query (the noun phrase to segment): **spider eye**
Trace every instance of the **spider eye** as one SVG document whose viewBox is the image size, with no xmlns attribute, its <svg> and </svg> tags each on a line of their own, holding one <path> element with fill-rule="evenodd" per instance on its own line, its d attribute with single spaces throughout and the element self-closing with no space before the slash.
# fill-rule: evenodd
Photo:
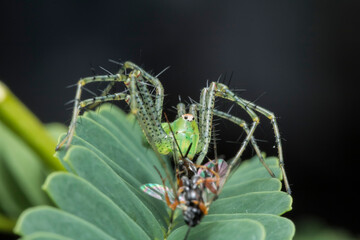
<svg viewBox="0 0 360 240">
<path fill-rule="evenodd" d="M 190 122 L 194 120 L 194 116 L 191 114 L 185 114 L 181 116 L 183 117 L 182 118 L 185 120 L 190 121 Z"/>
</svg>

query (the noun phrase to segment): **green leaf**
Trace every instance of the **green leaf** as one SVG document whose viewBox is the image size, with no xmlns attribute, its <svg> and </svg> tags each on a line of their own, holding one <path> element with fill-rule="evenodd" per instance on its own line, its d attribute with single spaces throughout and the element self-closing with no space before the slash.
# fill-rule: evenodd
<svg viewBox="0 0 360 240">
<path fill-rule="evenodd" d="M 240 239 L 262 240 L 266 239 L 266 232 L 264 226 L 260 222 L 248 219 L 236 219 L 234 220 L 219 220 L 215 222 L 204 222 L 192 229 L 190 231 L 189 239 L 205 239 L 209 240 L 228 239 Z M 174 231 L 170 236 L 169 240 L 183 239 L 189 227 L 183 226 Z"/>
<path fill-rule="evenodd" d="M 115 238 L 118 236 L 127 236 L 131 239 L 147 239 L 146 235 L 143 229 L 134 221 L 119 207 L 108 197 L 88 182 L 81 178 L 70 173 L 53 173 L 48 178 L 44 186 L 49 195 L 60 208 L 96 226 L 109 235 Z M 71 198 L 63 193 L 76 193 Z M 100 216 L 106 216 L 106 218 L 98 217 Z"/>
<path fill-rule="evenodd" d="M 279 180 L 272 178 L 262 178 L 258 179 L 241 182 L 237 184 L 233 184 L 229 181 L 226 185 L 221 193 L 220 198 L 224 198 L 233 196 L 240 195 L 247 193 L 257 192 L 268 191 L 279 191 L 281 188 L 281 183 Z"/>
<path fill-rule="evenodd" d="M 114 239 L 96 226 L 80 218 L 70 214 L 64 211 L 60 210 L 50 207 L 36 207 L 25 211 L 20 217 L 14 231 L 21 235 L 29 235 L 38 232 L 45 232 L 54 233 L 58 235 L 78 240 L 96 240 L 103 239 L 101 240 Z"/>
<path fill-rule="evenodd" d="M 231 197 L 225 198 L 221 198 L 212 204 L 209 214 L 228 213 L 266 213 L 279 215 L 291 210 L 291 206 L 292 200 L 288 194 L 283 192 L 270 191 L 268 192 L 257 192 L 239 195 Z"/>
<path fill-rule="evenodd" d="M 279 239 L 283 240 L 290 239 L 293 237 L 295 231 L 295 227 L 293 223 L 288 219 L 271 214 L 210 214 L 203 219 L 203 222 L 215 222 L 220 219 L 224 220 L 243 219 L 248 219 L 256 221 L 263 225 L 266 233 L 266 239 Z"/>
<path fill-rule="evenodd" d="M 88 112 L 81 117 L 69 151 L 60 150 L 56 155 L 71 173 L 53 173 L 47 179 L 43 187 L 59 208 L 59 210 L 51 208 L 36 208 L 26 211 L 17 223 L 16 232 L 26 239 L 45 239 L 48 235 L 50 239 L 86 239 L 80 233 L 89 229 L 93 232 L 87 239 L 117 239 L 179 239 L 183 239 L 189 227 L 183 224 L 181 211 L 176 212 L 176 218 L 172 231 L 168 235 L 169 210 L 166 204 L 145 194 L 140 190 L 140 186 L 146 183 L 161 183 L 161 179 L 153 167 L 160 169 L 162 176 L 165 176 L 164 166 L 174 176 L 168 160 L 166 165 L 162 166 L 153 151 L 143 145 L 143 138 L 141 130 L 134 120 L 114 106 L 104 105 L 95 112 Z M 192 228 L 188 239 L 292 239 L 295 229 L 291 221 L 278 215 L 291 210 L 292 198 L 281 190 L 281 176 L 277 159 L 272 157 L 265 160 L 279 179 L 272 178 L 256 157 L 242 163 L 226 184 L 218 199 L 210 207 L 209 213 L 198 226 Z M 47 220 L 36 221 L 42 217 Z M 71 227 L 69 231 L 63 230 Z M 101 238 L 99 234 L 105 234 Z"/>
<path fill-rule="evenodd" d="M 19 239 L 21 240 L 71 240 L 73 239 L 69 238 L 56 234 L 47 232 L 36 232 L 34 233 L 22 238 Z"/>
</svg>

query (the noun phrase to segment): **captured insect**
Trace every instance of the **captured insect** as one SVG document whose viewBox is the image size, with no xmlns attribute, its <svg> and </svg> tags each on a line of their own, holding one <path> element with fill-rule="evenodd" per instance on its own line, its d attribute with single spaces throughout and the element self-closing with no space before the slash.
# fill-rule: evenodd
<svg viewBox="0 0 360 240">
<path fill-rule="evenodd" d="M 208 86 L 202 89 L 199 103 L 191 103 L 187 113 L 185 104 L 181 103 L 177 104 L 177 119 L 170 124 L 174 131 L 174 137 L 173 137 L 167 124 L 162 122 L 162 118 L 164 94 L 164 90 L 162 85 L 158 78 L 161 73 L 155 76 L 151 75 L 138 66 L 131 62 L 125 62 L 117 74 L 112 74 L 82 78 L 78 81 L 72 118 L 66 137 L 60 142 L 56 148 L 58 151 L 64 144 L 68 149 L 75 133 L 75 129 L 78 117 L 81 111 L 87 107 L 109 101 L 124 101 L 129 104 L 132 113 L 136 114 L 138 122 L 145 134 L 147 140 L 156 151 L 161 154 L 168 154 L 175 151 L 175 155 L 179 156 L 181 152 L 186 152 L 191 144 L 191 148 L 188 152 L 188 158 L 193 161 L 197 154 L 196 164 L 201 165 L 208 152 L 211 139 L 211 133 L 213 118 L 214 115 L 232 122 L 239 126 L 245 131 L 246 135 L 238 151 L 228 167 L 227 175 L 231 169 L 239 163 L 241 157 L 249 142 L 250 142 L 260 160 L 272 177 L 276 177 L 271 170 L 265 163 L 260 150 L 253 136 L 256 128 L 260 122 L 258 115 L 256 113 L 266 116 L 270 121 L 273 127 L 275 136 L 275 141 L 278 151 L 278 157 L 286 191 L 291 195 L 291 190 L 285 173 L 281 141 L 279 130 L 275 115 L 271 112 L 257 105 L 252 102 L 239 97 L 224 84 L 217 82 L 213 82 Z M 252 122 L 250 126 L 243 120 L 228 113 L 215 109 L 215 97 L 223 98 L 235 103 L 243 109 L 250 117 Z M 81 100 L 81 94 L 84 86 L 95 82 L 108 82 L 109 84 L 99 96 L 83 100 Z M 116 82 L 123 82 L 127 88 L 126 91 L 110 94 L 110 91 Z M 178 142 L 179 148 L 173 148 L 175 138 Z"/>
<path fill-rule="evenodd" d="M 168 232 L 169 230 L 170 232 L 173 219 L 174 213 L 177 208 L 182 210 L 183 217 L 185 222 L 189 227 L 184 239 L 187 239 L 191 228 L 197 226 L 203 217 L 208 214 L 209 206 L 217 197 L 225 181 L 224 176 L 226 175 L 227 167 L 227 163 L 221 159 L 219 160 L 211 161 L 204 165 L 197 166 L 192 163 L 188 163 L 191 165 L 190 169 L 197 169 L 197 172 L 191 177 L 184 175 L 177 171 L 177 181 L 178 185 L 177 189 L 170 189 L 165 185 L 165 180 L 161 175 L 159 170 L 155 168 L 159 175 L 162 181 L 162 185 L 150 183 L 141 186 L 142 190 L 149 195 L 157 199 L 164 201 L 171 210 L 172 210 L 170 220 Z"/>
</svg>

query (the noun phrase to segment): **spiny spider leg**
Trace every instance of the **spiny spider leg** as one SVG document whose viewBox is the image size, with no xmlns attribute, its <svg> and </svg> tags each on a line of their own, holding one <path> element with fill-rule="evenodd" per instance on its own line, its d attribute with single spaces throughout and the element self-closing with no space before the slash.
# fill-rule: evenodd
<svg viewBox="0 0 360 240">
<path fill-rule="evenodd" d="M 249 134 L 249 129 L 246 122 L 243 120 L 230 114 L 214 109 L 213 111 L 214 115 L 232 122 L 237 125 L 238 125 L 243 128 L 246 134 Z M 253 135 L 251 138 L 251 143 L 260 161 L 264 166 L 272 177 L 276 177 L 272 170 L 271 170 L 265 162 L 260 150 L 258 146 L 254 137 Z"/>
<path fill-rule="evenodd" d="M 102 92 L 99 97 L 108 95 L 110 91 L 115 84 L 117 82 L 110 82 L 107 86 Z M 98 106 L 101 102 L 97 103 L 96 103 L 89 105 L 91 106 L 88 106 L 89 109 L 93 109 Z"/>
<path fill-rule="evenodd" d="M 106 75 L 90 77 L 80 79 L 77 84 L 77 90 L 76 92 L 74 105 L 72 118 L 66 137 L 56 146 L 56 150 L 58 150 L 66 143 L 66 147 L 68 148 L 72 140 L 74 133 L 77 120 L 79 114 L 81 109 L 80 103 L 81 99 L 82 88 L 87 84 L 95 82 L 124 82 L 127 77 L 123 75 L 117 74 L 115 75 Z"/>
<path fill-rule="evenodd" d="M 282 173 L 286 191 L 289 195 L 291 194 L 291 190 L 287 177 L 284 166 L 284 162 L 282 148 L 280 135 L 279 130 L 274 113 L 271 112 L 266 109 L 259 106 L 247 100 L 240 98 L 246 105 L 246 108 L 249 108 L 254 110 L 265 116 L 270 120 L 274 130 L 275 138 L 275 142 L 277 145 L 279 162 L 280 168 Z M 231 101 L 235 101 L 237 97 L 239 100 L 239 97 L 229 95 L 225 95 L 225 93 L 224 92 L 220 92 L 218 96 L 229 99 Z"/>
<path fill-rule="evenodd" d="M 161 82 L 156 78 L 152 76 L 136 65 L 130 62 L 124 62 L 124 68 L 135 69 L 133 72 L 137 71 L 137 74 L 131 74 L 134 80 L 130 81 L 130 85 L 129 87 L 131 98 L 130 108 L 131 108 L 133 113 L 136 113 L 138 122 L 143 122 L 140 125 L 144 126 L 143 131 L 146 129 L 147 133 L 145 135 L 149 142 L 151 138 L 160 154 L 166 154 L 170 152 L 172 148 L 172 140 L 166 133 L 162 127 L 161 124 L 162 107 L 164 95 L 164 91 Z M 137 77 L 144 79 L 152 84 L 156 90 L 155 103 L 154 102 L 148 88 L 147 88 L 145 83 L 141 81 L 137 81 Z M 136 89 L 139 88 L 140 92 Z"/>
<path fill-rule="evenodd" d="M 164 95 L 162 86 L 159 80 L 155 78 L 131 62 L 125 62 L 118 74 L 89 77 L 81 79 L 77 84 L 77 90 L 75 98 L 73 114 L 67 135 L 57 146 L 56 150 L 60 149 L 66 142 L 66 148 L 68 148 L 72 140 L 75 130 L 77 119 L 82 108 L 90 105 L 90 107 L 94 106 L 102 102 L 114 100 L 125 100 L 130 106 L 134 114 L 138 112 L 137 117 L 138 121 L 144 123 L 143 126 L 147 128 L 147 132 L 151 135 L 156 147 L 157 147 L 161 154 L 165 154 L 171 151 L 171 143 L 172 141 L 161 127 L 161 119 L 163 99 Z M 109 84 L 100 96 L 80 102 L 82 89 L 85 85 L 94 82 L 109 82 Z M 115 82 L 124 82 L 130 93 L 130 98 L 121 94 L 108 94 Z M 150 82 L 156 88 L 155 103 L 154 103 L 151 95 L 144 81 Z M 129 74 L 126 73 L 127 68 L 131 70 Z M 138 87 L 141 92 L 139 93 Z"/>
<path fill-rule="evenodd" d="M 100 96 L 104 96 L 108 95 L 111 90 L 114 86 L 116 82 L 109 82 L 105 89 L 104 89 L 100 95 Z M 91 105 L 90 104 L 89 109 L 93 109 L 101 103 L 95 103 Z M 121 67 L 119 70 L 118 74 L 123 74 L 125 70 L 124 68 L 125 67 Z M 123 66 L 124 65 L 119 63 L 118 64 L 118 65 L 122 65 Z"/>
<path fill-rule="evenodd" d="M 139 71 L 140 72 L 142 77 L 148 81 L 154 86 L 156 90 L 155 101 L 155 113 L 156 111 L 158 118 L 156 118 L 160 121 L 161 121 L 162 115 L 163 103 L 164 95 L 164 91 L 163 87 L 161 83 L 157 78 L 152 76 L 148 73 L 139 67 L 135 64 L 131 62 L 125 62 L 124 65 L 125 68 L 135 69 Z"/>
<path fill-rule="evenodd" d="M 178 103 L 176 107 L 177 109 L 177 114 L 176 118 L 180 118 L 182 115 L 186 114 L 186 107 L 184 103 L 180 102 L 181 103 Z"/>
<path fill-rule="evenodd" d="M 143 103 L 146 109 L 147 114 L 153 119 L 157 122 L 160 122 L 161 120 L 162 119 L 158 119 L 158 116 L 156 110 L 155 112 L 155 108 L 153 100 L 148 88 L 143 82 L 139 81 L 135 83 L 137 84 L 136 85 L 139 90 L 140 95 L 143 101 Z"/>
<path fill-rule="evenodd" d="M 148 95 L 145 91 L 142 97 L 136 87 L 136 82 L 134 77 L 132 77 L 129 88 L 131 97 L 130 106 L 132 111 L 136 116 L 138 121 L 142 127 L 144 134 L 146 130 L 145 135 L 149 143 L 153 141 L 156 148 L 160 154 L 167 154 L 172 148 L 172 139 L 168 136 L 164 130 L 161 125 L 161 121 L 157 121 L 156 116 L 153 111 L 153 107 L 148 104 L 144 104 L 143 100 L 147 101 L 151 101 L 148 99 Z"/>
<path fill-rule="evenodd" d="M 199 114 L 199 125 L 200 139 L 197 152 L 201 152 L 197 159 L 196 164 L 200 165 L 205 157 L 206 156 L 211 138 L 211 130 L 213 115 L 212 110 L 214 107 L 215 96 L 211 90 L 210 92 L 208 87 L 202 89 L 200 97 Z M 211 87 L 212 89 L 216 86 L 212 84 Z"/>
<path fill-rule="evenodd" d="M 195 104 L 191 104 L 189 107 L 189 113 L 193 115 L 197 125 L 199 126 L 197 111 L 197 105 Z"/>
<path fill-rule="evenodd" d="M 240 148 L 232 161 L 229 165 L 225 178 L 227 179 L 233 167 L 237 164 L 249 141 L 256 146 L 255 140 L 253 138 L 254 131 L 259 123 L 259 118 L 254 111 L 256 111 L 270 119 L 274 129 L 280 164 L 280 166 L 283 176 L 285 187 L 288 193 L 291 194 L 291 190 L 287 178 L 284 167 L 284 163 L 282 153 L 282 149 L 279 132 L 275 117 L 273 113 L 235 95 L 226 85 L 220 83 L 212 82 L 209 87 L 203 89 L 201 93 L 199 108 L 200 117 L 199 118 L 200 140 L 200 147 L 202 144 L 202 149 L 197 159 L 196 163 L 200 165 L 208 151 L 211 134 L 211 128 L 214 111 L 214 105 L 215 97 L 220 97 L 234 102 L 244 109 L 250 116 L 253 122 L 250 129 L 244 128 L 247 134 L 247 135 Z M 269 168 L 267 168 L 270 174 Z"/>
<path fill-rule="evenodd" d="M 285 170 L 284 163 L 282 147 L 280 134 L 277 122 L 274 113 L 247 100 L 243 100 L 248 106 L 261 114 L 265 116 L 270 120 L 273 127 L 274 132 L 275 136 L 275 142 L 277 145 L 278 152 L 279 162 L 283 177 L 285 186 L 288 193 L 291 194 L 291 190 L 287 177 Z"/>
<path fill-rule="evenodd" d="M 238 125 L 243 128 L 247 135 L 250 131 L 248 127 L 246 122 L 243 120 L 227 113 L 214 109 L 213 110 L 213 114 L 224 119 L 226 119 Z M 256 153 L 259 158 L 260 161 L 264 166 L 272 177 L 276 177 L 272 171 L 267 165 L 265 162 L 260 150 L 256 142 L 254 137 L 252 135 L 251 139 L 251 143 L 254 148 Z M 197 121 L 197 107 L 201 108 L 201 104 L 191 104 L 189 108 L 189 113 L 193 115 L 194 115 L 195 120 Z"/>
<path fill-rule="evenodd" d="M 200 165 L 207 153 L 207 152 L 211 138 L 211 128 L 213 116 L 213 112 L 215 99 L 215 96 L 224 98 L 234 102 L 244 109 L 251 117 L 253 122 L 249 131 L 239 150 L 233 160 L 231 164 L 229 165 L 228 174 L 232 168 L 241 156 L 252 136 L 256 128 L 259 123 L 259 119 L 255 112 L 249 108 L 243 100 L 235 95 L 232 91 L 230 91 L 226 85 L 220 83 L 212 82 L 208 88 L 204 88 L 201 93 L 199 110 L 200 116 L 200 124 L 201 133 L 200 138 L 203 145 L 200 153 L 197 159 L 196 163 Z"/>
<path fill-rule="evenodd" d="M 130 101 L 130 95 L 129 95 L 125 93 L 116 93 L 107 95 L 103 96 L 100 96 L 83 100 L 79 104 L 79 108 L 82 109 L 90 105 L 94 104 L 98 104 L 103 103 L 108 101 L 121 100 L 125 100 L 126 102 Z"/>
</svg>

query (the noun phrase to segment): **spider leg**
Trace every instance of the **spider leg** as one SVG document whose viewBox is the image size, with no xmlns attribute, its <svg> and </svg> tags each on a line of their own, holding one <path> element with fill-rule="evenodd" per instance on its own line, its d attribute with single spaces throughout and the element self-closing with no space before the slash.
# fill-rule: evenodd
<svg viewBox="0 0 360 240">
<path fill-rule="evenodd" d="M 148 81 L 154 86 L 156 90 L 155 101 L 155 111 L 157 115 L 157 120 L 158 118 L 161 122 L 163 105 L 164 94 L 164 90 L 162 85 L 158 78 L 152 76 L 148 73 L 139 67 L 135 64 L 131 62 L 125 62 L 124 65 L 125 68 L 133 69 L 139 71 L 143 79 L 147 80 Z"/>
<path fill-rule="evenodd" d="M 267 117 L 270 121 L 273 127 L 274 132 L 275 136 L 275 142 L 277 145 L 279 161 L 280 168 L 282 172 L 283 177 L 286 190 L 287 190 L 288 194 L 291 194 L 291 190 L 287 177 L 285 170 L 284 163 L 282 147 L 279 129 L 276 120 L 274 113 L 249 101 L 244 99 L 243 100 L 247 105 L 249 107 L 263 115 Z"/>
<path fill-rule="evenodd" d="M 116 83 L 114 80 L 113 82 L 109 82 L 105 89 L 102 92 L 99 96 L 104 96 L 108 95 L 111 90 L 115 84 Z M 99 105 L 101 103 L 95 103 L 88 106 L 89 109 L 93 109 Z M 119 71 L 118 70 L 118 74 L 124 75 L 123 74 L 125 71 L 124 67 L 121 67 Z M 106 70 L 109 74 L 110 72 Z M 123 64 L 118 63 L 121 65 Z"/>
<path fill-rule="evenodd" d="M 236 96 L 235 94 L 227 94 L 227 91 L 223 91 L 218 93 L 217 97 L 218 96 L 228 99 L 231 101 L 235 101 L 236 99 L 240 99 L 242 102 L 246 104 L 245 107 L 252 110 L 256 111 L 261 114 L 265 116 L 270 120 L 274 130 L 275 137 L 275 141 L 277 145 L 278 153 L 279 163 L 283 178 L 284 182 L 285 188 L 288 194 L 291 194 L 291 190 L 287 177 L 284 166 L 283 154 L 282 149 L 281 140 L 279 130 L 274 113 L 270 112 L 270 111 L 255 104 L 249 101 Z M 222 84 L 221 84 L 225 89 L 228 87 Z"/>
<path fill-rule="evenodd" d="M 155 77 L 152 76 L 146 72 L 134 63 L 128 61 L 124 63 L 122 68 L 119 70 L 119 74 L 123 74 L 125 73 L 127 69 L 140 71 L 140 72 L 143 77 L 143 79 L 148 81 L 155 86 L 156 86 L 156 90 L 157 96 L 155 97 L 156 101 L 156 105 L 157 107 L 156 111 L 161 120 L 162 106 L 164 95 L 164 91 L 160 81 Z M 107 95 L 115 84 L 115 82 L 110 82 L 107 86 L 102 92 L 100 96 L 103 96 Z M 97 106 L 97 104 L 94 104 L 89 107 L 93 108 Z"/>
<path fill-rule="evenodd" d="M 202 135 L 201 132 L 200 126 L 201 128 L 200 120 L 197 113 L 198 109 L 198 105 L 194 103 L 192 104 L 190 104 L 189 109 L 189 113 L 193 115 L 197 126 L 198 126 L 199 130 L 200 136 Z M 199 138 L 198 144 L 197 147 L 196 152 L 199 152 L 203 147 L 203 143 L 201 139 Z"/>
<path fill-rule="evenodd" d="M 94 104 L 98 104 L 103 103 L 109 101 L 116 101 L 124 100 L 127 102 L 131 101 L 130 100 L 130 95 L 126 94 L 122 92 L 123 93 L 116 93 L 103 96 L 96 97 L 92 98 L 86 99 L 80 102 L 79 105 L 80 110 L 90 105 Z"/>
<path fill-rule="evenodd" d="M 196 164 L 200 165 L 205 157 L 207 153 L 209 145 L 211 138 L 211 132 L 213 115 L 212 110 L 214 107 L 215 95 L 215 91 L 216 85 L 212 83 L 210 87 L 204 88 L 201 92 L 200 98 L 199 113 L 200 117 L 199 118 L 199 128 L 200 134 L 199 149 L 198 149 L 200 153 L 196 161 Z"/>
<path fill-rule="evenodd" d="M 193 115 L 197 125 L 199 126 L 198 118 L 197 113 L 197 105 L 195 104 L 191 104 L 189 107 L 189 113 Z"/>
<path fill-rule="evenodd" d="M 213 115 L 215 97 L 221 97 L 229 100 L 234 102 L 245 110 L 252 119 L 253 122 L 249 131 L 239 150 L 238 151 L 233 160 L 229 165 L 226 177 L 227 178 L 231 170 L 235 165 L 237 163 L 251 138 L 256 128 L 259 123 L 259 118 L 253 110 L 247 106 L 245 102 L 240 98 L 235 95 L 232 91 L 230 91 L 226 85 L 220 83 L 212 82 L 208 88 L 204 88 L 201 93 L 200 100 L 199 110 L 200 116 L 200 124 L 201 134 L 200 138 L 203 145 L 203 147 L 197 159 L 196 163 L 200 165 L 204 158 L 207 153 L 211 136 L 211 130 Z"/>
<path fill-rule="evenodd" d="M 246 134 L 249 134 L 249 129 L 246 122 L 243 120 L 239 118 L 224 112 L 214 109 L 213 111 L 214 115 L 215 115 L 222 118 L 232 122 L 237 125 L 238 125 L 243 128 Z M 272 170 L 271 170 L 265 162 L 260 150 L 258 146 L 254 137 L 253 135 L 251 138 L 251 143 L 256 153 L 259 158 L 260 162 L 261 162 L 272 177 L 276 177 Z"/>
<path fill-rule="evenodd" d="M 207 88 L 203 88 L 200 95 L 200 103 L 198 109 L 199 113 L 198 124 L 199 130 L 201 135 L 203 135 L 203 127 L 205 124 L 205 112 L 207 92 L 208 91 Z M 203 143 L 203 141 L 199 141 L 202 143 Z"/>
<path fill-rule="evenodd" d="M 157 122 L 161 122 L 161 119 L 158 119 L 158 115 L 156 114 L 154 106 L 154 102 L 148 88 L 144 82 L 142 81 L 136 81 L 136 86 L 138 89 L 140 94 L 147 113 L 153 120 Z"/>
<path fill-rule="evenodd" d="M 177 118 L 179 118 L 183 115 L 186 114 L 186 108 L 185 104 L 180 102 L 179 104 L 178 102 L 176 109 L 177 107 Z"/>
<path fill-rule="evenodd" d="M 148 91 L 142 89 L 144 92 L 141 94 L 139 93 L 136 82 L 138 77 L 141 76 L 136 72 L 133 74 L 128 74 L 131 79 L 128 87 L 130 92 L 131 99 L 130 104 L 131 111 L 136 114 L 139 124 L 142 128 L 149 143 L 153 142 L 155 146 L 157 151 L 161 154 L 165 154 L 169 153 L 172 149 L 172 138 L 168 135 L 166 133 L 162 127 L 161 122 L 156 119 L 156 115 L 154 114 L 152 105 L 148 95 Z M 139 86 L 143 86 L 140 83 Z M 153 144 L 150 145 L 153 146 Z"/>
<path fill-rule="evenodd" d="M 134 70 L 129 75 L 130 79 L 130 85 L 127 85 L 130 91 L 132 101 L 130 105 L 132 112 L 136 114 L 139 122 L 142 127 L 144 132 L 146 131 L 145 135 L 148 141 L 154 141 L 156 149 L 160 154 L 166 154 L 172 151 L 172 138 L 168 135 L 166 133 L 162 127 L 161 122 L 163 104 L 164 92 L 162 84 L 157 78 L 152 76 L 142 69 L 133 63 L 129 62 L 124 62 L 124 68 Z M 156 89 L 155 102 L 147 86 L 149 85 L 145 81 L 149 82 Z"/>
<path fill-rule="evenodd" d="M 99 97 L 104 96 L 108 95 L 110 91 L 115 84 L 117 82 L 110 82 L 107 86 L 102 92 L 100 95 L 101 96 Z M 87 107 L 90 109 L 93 109 L 98 106 L 101 102 L 97 103 L 94 103 Z"/>
<path fill-rule="evenodd" d="M 69 147 L 75 132 L 76 123 L 81 109 L 85 106 L 80 106 L 80 103 L 82 88 L 87 84 L 95 82 L 109 82 L 109 84 L 99 97 L 94 98 L 93 100 L 89 99 L 82 103 L 82 105 L 93 107 L 104 101 L 116 100 L 120 100 L 116 94 L 108 94 L 115 82 L 124 82 L 130 93 L 130 98 L 126 99 L 126 102 L 130 104 L 130 107 L 133 113 L 136 113 L 138 121 L 144 124 L 140 124 L 145 132 L 147 132 L 146 136 L 148 140 L 152 139 L 161 154 L 167 154 L 171 149 L 171 139 L 161 127 L 161 119 L 163 99 L 164 95 L 162 86 L 159 80 L 153 77 L 136 65 L 130 62 L 125 62 L 118 74 L 110 75 L 97 76 L 80 79 L 77 85 L 77 90 L 74 103 L 74 108 L 72 118 L 67 135 L 57 146 L 56 150 L 60 149 L 65 143 L 67 148 Z M 146 81 L 153 85 L 156 89 L 155 104 L 148 88 Z M 127 68 L 131 70 L 130 73 L 126 73 Z"/>
<path fill-rule="evenodd" d="M 72 119 L 66 136 L 56 147 L 56 151 L 59 150 L 66 142 L 66 148 L 68 148 L 69 147 L 73 137 L 75 130 L 76 123 L 80 112 L 81 107 L 80 106 L 80 102 L 82 90 L 83 87 L 87 84 L 95 82 L 123 82 L 128 78 L 124 75 L 118 74 L 114 74 L 116 75 L 106 75 L 90 77 L 80 79 L 77 84 L 77 89 L 75 97 L 73 112 Z"/>
</svg>

